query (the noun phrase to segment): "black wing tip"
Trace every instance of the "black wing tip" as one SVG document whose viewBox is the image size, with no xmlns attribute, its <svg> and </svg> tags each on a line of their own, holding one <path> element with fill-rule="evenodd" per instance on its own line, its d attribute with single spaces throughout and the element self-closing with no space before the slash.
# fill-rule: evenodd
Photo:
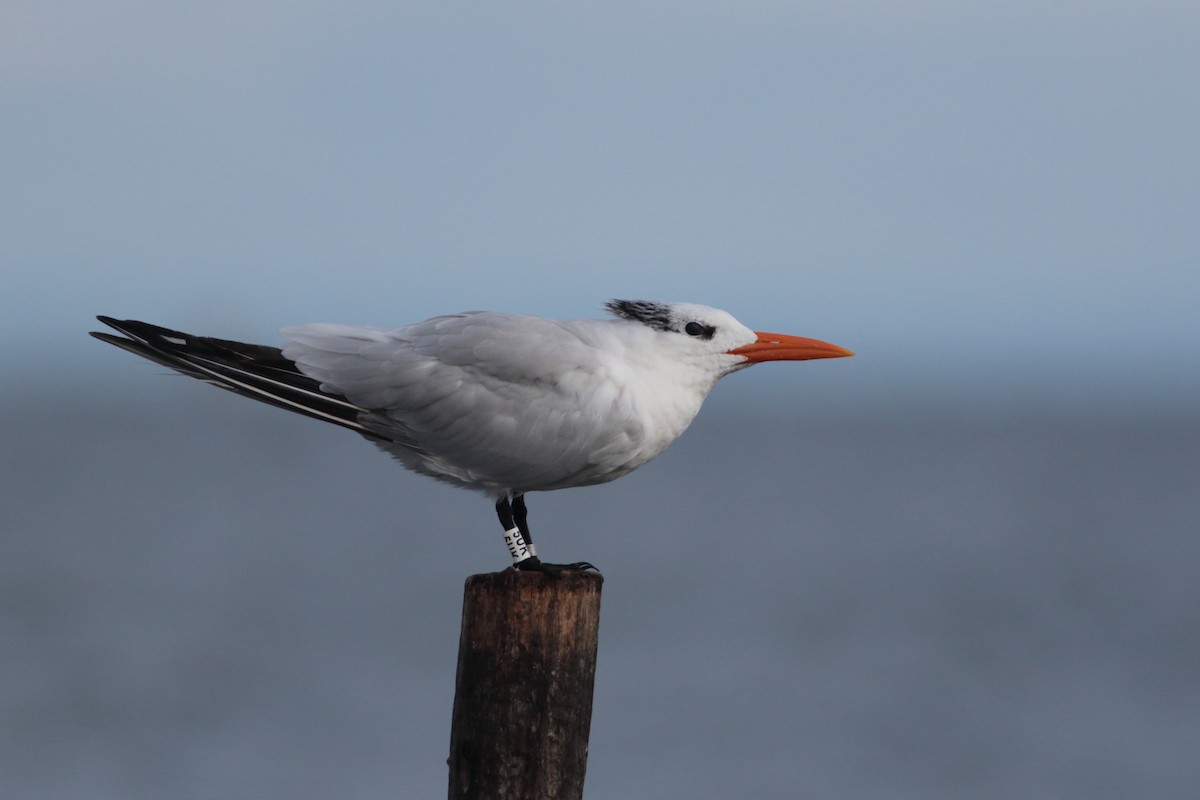
<svg viewBox="0 0 1200 800">
<path fill-rule="evenodd" d="M 89 335 L 99 340 L 114 344 L 123 341 L 128 341 L 128 339 L 105 332 L 94 331 L 90 331 Z"/>
<path fill-rule="evenodd" d="M 96 319 L 105 325 L 122 332 L 127 332 L 128 329 L 139 326 L 143 326 L 151 328 L 157 327 L 147 323 L 131 319 L 120 319 L 105 315 L 97 315 Z"/>
<path fill-rule="evenodd" d="M 97 315 L 96 319 L 100 322 L 109 327 L 121 331 L 121 321 L 109 316 L 101 315 Z M 101 339 L 104 336 L 111 336 L 111 334 L 103 333 L 91 330 L 90 335 Z"/>
<path fill-rule="evenodd" d="M 118 319 L 104 315 L 98 315 L 96 319 L 124 335 L 129 340 L 157 347 L 175 348 L 185 343 L 194 344 L 201 341 L 220 342 L 220 340 L 210 340 L 172 329 L 133 319 Z"/>
<path fill-rule="evenodd" d="M 363 410 L 339 394 L 322 391 L 317 381 L 302 374 L 292 361 L 284 357 L 278 348 L 192 335 L 135 320 L 121 320 L 101 315 L 96 318 L 122 335 L 92 331 L 91 336 L 183 374 L 264 403 L 353 430 L 369 438 L 386 439 L 383 435 L 368 430 L 357 418 Z"/>
<path fill-rule="evenodd" d="M 123 320 L 105 315 L 97 315 L 96 320 L 126 336 L 138 339 L 143 338 L 136 335 L 132 329 L 138 326 L 153 327 L 136 320 Z M 100 334 L 91 331 L 91 335 L 101 338 L 104 336 L 111 336 L 111 334 Z"/>
<path fill-rule="evenodd" d="M 129 329 L 134 326 L 144 324 L 133 320 L 121 320 L 105 315 L 97 315 L 96 320 L 115 330 L 122 335 L 118 336 L 106 331 L 90 331 L 89 335 L 101 341 L 119 346 L 123 346 L 129 343 L 144 343 L 144 338 L 138 336 Z"/>
</svg>

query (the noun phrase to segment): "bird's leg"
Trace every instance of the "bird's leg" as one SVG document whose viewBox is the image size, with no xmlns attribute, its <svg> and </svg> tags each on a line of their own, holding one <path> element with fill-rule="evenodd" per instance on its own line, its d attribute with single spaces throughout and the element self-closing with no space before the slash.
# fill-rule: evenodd
<svg viewBox="0 0 1200 800">
<path fill-rule="evenodd" d="M 531 536 L 527 521 L 527 508 L 524 498 L 524 494 L 516 494 L 511 501 L 512 511 L 515 523 L 520 530 L 528 547 L 528 551 L 531 556 L 537 557 L 536 549 Z"/>
<path fill-rule="evenodd" d="M 529 544 L 525 538 L 521 528 L 514 519 L 514 511 L 511 494 L 506 493 L 497 500 L 496 505 L 497 514 L 501 523 L 505 529 L 505 541 L 514 561 L 514 566 L 519 568 L 522 563 L 528 561 L 537 561 L 536 555 L 532 552 Z"/>
<path fill-rule="evenodd" d="M 501 521 L 506 527 L 506 540 L 513 555 L 515 568 L 520 570 L 544 572 L 553 576 L 558 576 L 565 570 L 596 570 L 595 566 L 588 562 L 578 562 L 567 564 L 558 564 L 543 562 L 537 557 L 527 522 L 527 509 L 523 494 L 506 495 L 496 504 Z M 512 543 L 514 537 L 519 537 L 520 543 L 524 544 L 526 556 L 520 558 Z M 506 504 L 506 511 L 501 511 L 502 504 Z"/>
<path fill-rule="evenodd" d="M 577 561 L 573 564 L 549 564 L 538 558 L 538 553 L 533 545 L 533 536 L 529 534 L 529 511 L 524 503 L 524 494 L 516 494 L 511 497 L 512 518 L 524 541 L 529 553 L 529 559 L 517 560 L 514 566 L 519 570 L 534 570 L 555 577 L 561 576 L 564 570 L 595 570 L 595 566 L 587 561 Z"/>
</svg>

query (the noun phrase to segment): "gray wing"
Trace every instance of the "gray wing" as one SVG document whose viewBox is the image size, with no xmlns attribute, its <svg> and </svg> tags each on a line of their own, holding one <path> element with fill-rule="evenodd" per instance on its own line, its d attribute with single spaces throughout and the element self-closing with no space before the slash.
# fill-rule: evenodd
<svg viewBox="0 0 1200 800">
<path fill-rule="evenodd" d="M 318 381 L 322 390 L 340 395 L 369 412 L 360 416 L 361 424 L 394 444 L 380 444 L 409 467 L 431 475 L 488 490 L 553 488 L 611 479 L 619 475 L 624 452 L 636 449 L 642 437 L 641 425 L 621 396 L 620 361 L 583 338 L 578 324 L 484 311 L 441 317 L 393 330 L 321 324 L 296 326 L 281 331 L 289 343 L 281 351 L 303 373 Z"/>
</svg>

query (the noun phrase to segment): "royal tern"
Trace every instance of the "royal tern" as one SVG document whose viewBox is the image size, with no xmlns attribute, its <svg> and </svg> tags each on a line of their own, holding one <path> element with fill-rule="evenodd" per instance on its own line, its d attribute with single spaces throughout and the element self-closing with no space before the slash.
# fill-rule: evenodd
<svg viewBox="0 0 1200 800">
<path fill-rule="evenodd" d="M 761 361 L 821 359 L 854 355 L 846 349 L 814 339 L 752 331 L 725 311 L 696 304 L 617 300 L 605 304 L 614 320 L 564 320 L 477 311 L 435 317 L 419 323 L 388 329 L 316 323 L 285 328 L 283 349 L 192 335 L 132 320 L 97 317 L 124 336 L 95 332 L 91 335 L 189 376 L 245 396 L 353 430 L 367 438 L 410 469 L 460 487 L 481 491 L 494 500 L 515 568 L 558 574 L 562 569 L 592 569 L 590 563 L 550 564 L 539 560 L 527 524 L 525 493 L 597 484 L 623 476 L 659 454 L 684 431 L 719 378 Z"/>
</svg>

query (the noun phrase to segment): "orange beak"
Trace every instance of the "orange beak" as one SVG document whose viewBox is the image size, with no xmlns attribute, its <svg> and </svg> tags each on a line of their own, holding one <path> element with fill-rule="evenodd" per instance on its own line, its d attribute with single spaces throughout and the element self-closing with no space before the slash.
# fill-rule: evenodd
<svg viewBox="0 0 1200 800">
<path fill-rule="evenodd" d="M 782 334 L 756 332 L 757 342 L 732 349 L 728 353 L 732 355 L 742 356 L 750 363 L 779 360 L 804 360 L 853 356 L 853 352 L 838 346 L 818 340 Z"/>
</svg>

